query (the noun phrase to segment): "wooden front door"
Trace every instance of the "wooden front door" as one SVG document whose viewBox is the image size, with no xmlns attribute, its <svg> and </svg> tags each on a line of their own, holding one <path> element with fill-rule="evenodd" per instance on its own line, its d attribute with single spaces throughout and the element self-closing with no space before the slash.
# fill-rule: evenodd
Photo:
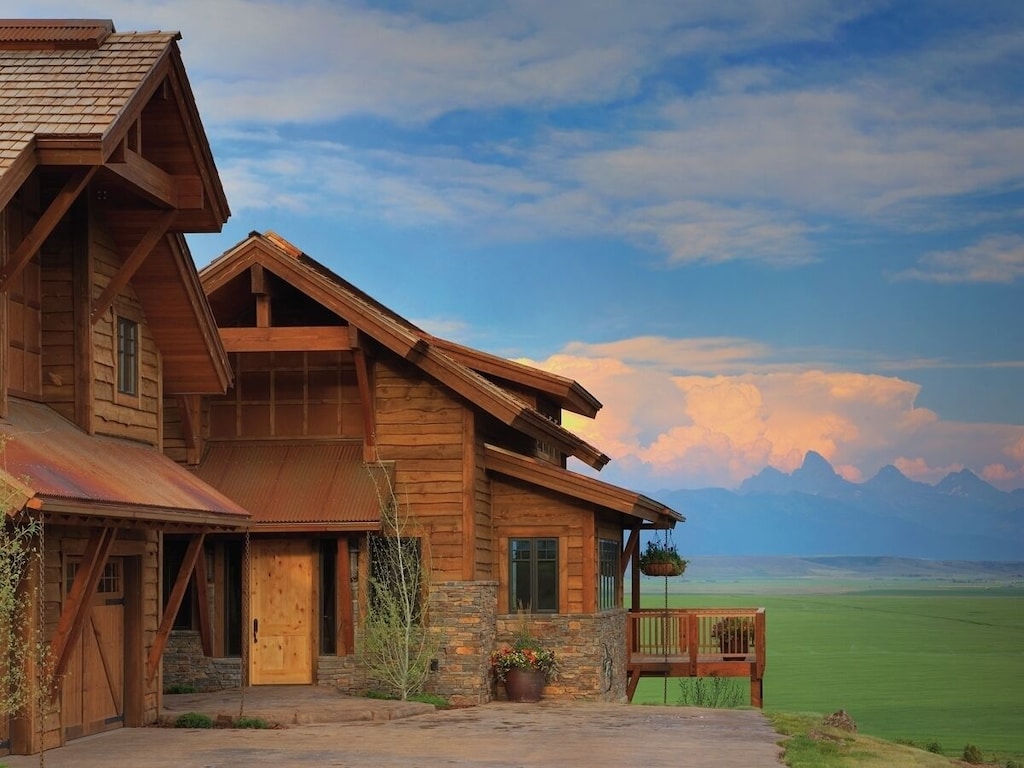
<svg viewBox="0 0 1024 768">
<path fill-rule="evenodd" d="M 250 672 L 250 684 L 309 684 L 313 682 L 313 631 L 316 626 L 313 616 L 313 590 L 314 556 L 312 542 L 307 539 L 253 541 L 251 547 L 251 570 L 250 574 L 252 638 Z"/>
<path fill-rule="evenodd" d="M 108 560 L 92 601 L 90 615 L 81 630 L 81 636 L 71 654 L 62 683 L 62 710 L 65 739 L 72 739 L 120 727 L 124 721 L 124 668 L 124 578 L 123 559 L 114 557 Z M 68 563 L 65 576 L 67 585 L 72 582 L 78 563 L 73 560 Z"/>
</svg>

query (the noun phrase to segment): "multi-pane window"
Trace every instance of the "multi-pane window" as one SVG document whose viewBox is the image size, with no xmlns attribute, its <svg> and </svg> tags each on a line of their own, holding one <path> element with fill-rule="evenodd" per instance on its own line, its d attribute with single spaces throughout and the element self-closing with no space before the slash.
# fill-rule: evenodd
<svg viewBox="0 0 1024 768">
<path fill-rule="evenodd" d="M 120 393 L 133 396 L 138 394 L 138 379 L 139 369 L 138 358 L 139 354 L 138 323 L 124 317 L 118 316 L 117 321 L 117 388 Z"/>
<path fill-rule="evenodd" d="M 509 606 L 512 611 L 522 611 L 538 613 L 556 613 L 558 609 L 558 538 L 518 538 L 509 540 L 510 582 Z"/>
<path fill-rule="evenodd" d="M 121 560 L 112 558 L 105 563 L 103 572 L 97 584 L 96 593 L 105 595 L 118 594 L 122 592 L 122 575 Z M 65 570 L 65 595 L 70 594 L 74 580 L 78 572 L 81 560 L 76 559 L 67 562 Z"/>
<path fill-rule="evenodd" d="M 598 602 L 598 607 L 600 611 L 608 610 L 618 607 L 619 544 L 614 540 L 600 539 L 599 544 Z"/>
</svg>

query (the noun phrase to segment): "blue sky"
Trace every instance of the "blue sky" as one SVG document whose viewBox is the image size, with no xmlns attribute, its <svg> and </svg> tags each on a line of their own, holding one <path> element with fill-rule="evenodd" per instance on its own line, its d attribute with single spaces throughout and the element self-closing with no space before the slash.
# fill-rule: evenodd
<svg viewBox="0 0 1024 768">
<path fill-rule="evenodd" d="M 233 213 L 223 233 L 188 240 L 200 267 L 253 230 L 274 230 L 400 313 L 437 334 L 576 378 L 606 405 L 596 419 L 566 421 L 614 458 L 601 477 L 642 490 L 735 484 L 769 464 L 789 472 L 813 448 L 851 480 L 863 481 L 890 462 L 915 479 L 931 482 L 966 466 L 1005 490 L 1024 484 L 1024 2 L 775 2 L 595 0 L 321 2 L 109 0 L 102 8 L 120 30 L 175 29 Z M 97 13 L 91 2 L 7 1 L 8 16 L 89 17 Z"/>
</svg>

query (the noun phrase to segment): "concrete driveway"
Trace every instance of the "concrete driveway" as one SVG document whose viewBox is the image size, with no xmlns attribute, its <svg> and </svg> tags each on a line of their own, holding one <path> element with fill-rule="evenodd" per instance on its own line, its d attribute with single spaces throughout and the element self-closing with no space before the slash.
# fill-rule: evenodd
<svg viewBox="0 0 1024 768">
<path fill-rule="evenodd" d="M 492 703 L 477 707 L 403 716 L 387 709 L 372 711 L 382 703 L 344 697 L 352 702 L 352 710 L 371 714 L 339 722 L 310 722 L 267 730 L 190 730 L 167 728 L 123 729 L 77 741 L 45 754 L 46 768 L 108 768 L 113 765 L 140 768 L 232 768 L 240 766 L 333 766 L 386 768 L 416 766 L 482 766 L 489 767 L 578 766 L 592 768 L 638 765 L 649 767 L 693 768 L 714 765 L 718 768 L 779 768 L 779 738 L 759 711 L 551 702 L 535 704 Z M 39 756 L 17 757 L 0 757 L 11 768 L 33 768 L 39 765 Z M 256 713 L 247 706 L 246 715 Z"/>
</svg>

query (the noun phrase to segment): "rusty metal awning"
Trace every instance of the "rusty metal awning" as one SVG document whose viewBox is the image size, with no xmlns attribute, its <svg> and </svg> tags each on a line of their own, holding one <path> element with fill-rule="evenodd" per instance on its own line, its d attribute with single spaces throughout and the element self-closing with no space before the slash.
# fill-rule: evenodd
<svg viewBox="0 0 1024 768">
<path fill-rule="evenodd" d="M 0 436 L 4 441 L 0 475 L 16 493 L 23 505 L 53 514 L 90 515 L 142 521 L 236 528 L 247 525 L 248 515 L 246 510 L 153 448 L 136 442 L 108 437 L 89 435 L 46 405 L 10 398 L 8 417 L 0 420 Z"/>
<path fill-rule="evenodd" d="M 312 442 L 270 441 L 210 443 L 202 463 L 194 469 L 197 476 L 215 487 L 251 512 L 255 530 L 300 531 L 376 530 L 380 528 L 380 498 L 389 498 L 388 485 L 392 471 L 391 465 L 364 463 L 362 441 L 336 440 Z"/>
</svg>

